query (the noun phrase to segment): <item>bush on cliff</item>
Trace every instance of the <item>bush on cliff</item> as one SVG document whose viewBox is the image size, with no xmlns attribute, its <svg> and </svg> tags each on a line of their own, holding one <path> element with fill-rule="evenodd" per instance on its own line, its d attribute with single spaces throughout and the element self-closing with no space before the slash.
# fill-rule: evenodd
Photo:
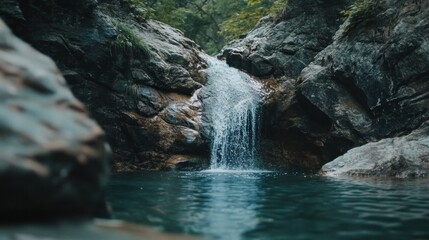
<svg viewBox="0 0 429 240">
<path fill-rule="evenodd" d="M 206 50 L 210 54 L 216 53 L 230 40 L 236 39 L 253 28 L 259 19 L 269 14 L 277 14 L 281 12 L 287 4 L 287 0 L 255 0 L 241 1 L 219 0 L 183 0 L 179 1 L 171 0 L 123 0 L 129 7 L 134 16 L 139 20 L 154 19 L 168 24 L 183 31 L 186 36 L 194 40 Z"/>
<path fill-rule="evenodd" d="M 121 53 L 128 54 L 131 56 L 135 54 L 142 54 L 148 57 L 150 56 L 150 51 L 148 47 L 137 35 L 130 27 L 125 24 L 118 22 L 113 23 L 116 27 L 117 35 L 116 39 L 112 42 L 112 46 L 113 50 L 117 53 Z"/>
<path fill-rule="evenodd" d="M 351 5 L 348 9 L 341 11 L 341 15 L 342 14 L 346 20 L 346 21 L 344 25 L 344 33 L 347 34 L 359 24 L 369 22 L 375 18 L 377 13 L 376 8 L 377 4 L 377 0 L 356 0 L 353 5 Z"/>
<path fill-rule="evenodd" d="M 249 0 L 244 8 L 239 12 L 231 16 L 221 23 L 221 34 L 229 41 L 240 38 L 244 34 L 251 30 L 261 18 L 267 15 L 278 15 L 284 8 L 287 4 L 288 0 L 276 0 L 271 2 L 260 0 Z"/>
</svg>

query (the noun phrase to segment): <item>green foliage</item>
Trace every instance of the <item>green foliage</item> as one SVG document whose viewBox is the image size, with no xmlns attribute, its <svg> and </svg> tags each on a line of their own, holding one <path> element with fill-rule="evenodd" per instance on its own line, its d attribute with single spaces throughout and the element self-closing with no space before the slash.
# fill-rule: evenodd
<svg viewBox="0 0 429 240">
<path fill-rule="evenodd" d="M 140 86 L 137 84 L 132 82 L 132 81 L 128 81 L 124 83 L 124 90 L 126 95 L 131 97 L 135 98 L 139 97 L 140 91 Z"/>
<path fill-rule="evenodd" d="M 125 3 L 129 6 L 131 11 L 137 19 L 142 20 L 152 17 L 153 15 L 152 9 L 147 6 L 146 5 L 144 1 L 140 0 L 124 0 Z"/>
<path fill-rule="evenodd" d="M 192 39 L 202 46 L 207 53 L 212 54 L 217 52 L 230 40 L 235 39 L 253 28 L 260 18 L 269 14 L 278 14 L 286 6 L 287 0 L 184 0 L 123 0 L 129 5 L 134 15 L 141 19 L 145 19 L 152 18 L 166 23 L 183 31 L 186 36 Z"/>
<path fill-rule="evenodd" d="M 269 13 L 272 15 L 277 15 L 281 13 L 286 7 L 288 3 L 288 0 L 274 0 L 270 8 Z"/>
<path fill-rule="evenodd" d="M 361 23 L 368 22 L 372 20 L 376 17 L 376 12 L 377 0 L 356 0 L 354 4 L 347 9 L 342 11 L 341 12 L 341 13 L 346 20 L 345 25 L 345 32 L 347 33 L 357 25 Z"/>
<path fill-rule="evenodd" d="M 224 35 L 227 41 L 237 39 L 243 34 L 247 32 L 254 27 L 260 18 L 265 15 L 265 9 L 260 7 L 252 11 L 243 11 L 238 13 L 222 22 L 220 26 L 221 28 L 221 34 Z"/>
<path fill-rule="evenodd" d="M 116 53 L 122 53 L 131 55 L 140 53 L 148 57 L 150 56 L 150 51 L 148 47 L 136 34 L 130 27 L 124 24 L 119 22 L 115 22 L 114 24 L 116 28 L 117 33 L 117 37 L 112 43 L 112 47 Z"/>
<path fill-rule="evenodd" d="M 242 8 L 242 10 L 223 21 L 220 26 L 221 28 L 221 33 L 228 41 L 236 39 L 247 32 L 252 29 L 261 18 L 265 16 L 270 14 L 275 16 L 280 13 L 287 4 L 287 0 L 266 1 L 262 0 L 248 0 L 246 6 Z"/>
</svg>

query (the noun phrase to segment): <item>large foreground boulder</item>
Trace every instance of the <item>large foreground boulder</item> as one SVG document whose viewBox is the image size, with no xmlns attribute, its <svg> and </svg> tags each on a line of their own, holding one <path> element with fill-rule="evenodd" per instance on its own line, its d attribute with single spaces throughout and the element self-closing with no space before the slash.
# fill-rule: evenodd
<svg viewBox="0 0 429 240">
<path fill-rule="evenodd" d="M 329 176 L 357 176 L 362 177 L 377 176 L 403 178 L 410 177 L 425 177 L 429 176 L 429 123 L 426 123 L 424 126 L 408 135 L 401 137 L 389 138 L 373 143 L 369 143 L 360 147 L 352 149 L 345 154 L 322 167 L 321 174 Z"/>
<path fill-rule="evenodd" d="M 34 218 L 55 217 L 69 215 L 92 215 L 96 213 L 98 206 L 103 204 L 103 190 L 105 186 L 108 169 L 109 148 L 104 140 L 104 133 L 95 121 L 91 120 L 83 105 L 73 96 L 60 72 L 51 59 L 37 52 L 28 45 L 14 36 L 0 19 L 0 196 L 0 221 L 7 221 Z"/>
</svg>

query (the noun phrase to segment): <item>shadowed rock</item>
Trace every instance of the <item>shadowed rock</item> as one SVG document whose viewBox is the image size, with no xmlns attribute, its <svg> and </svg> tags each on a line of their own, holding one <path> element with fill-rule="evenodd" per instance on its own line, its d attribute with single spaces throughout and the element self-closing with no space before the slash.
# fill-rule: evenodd
<svg viewBox="0 0 429 240">
<path fill-rule="evenodd" d="M 353 1 L 338 1 L 290 0 L 283 13 L 274 19 L 269 17 L 261 20 L 259 24 L 243 39 L 238 40 L 225 47 L 222 55 L 230 65 L 246 71 L 260 77 L 265 86 L 268 96 L 265 102 L 263 121 L 263 134 L 261 142 L 261 156 L 267 165 L 276 168 L 304 171 L 313 170 L 318 170 L 328 159 L 332 159 L 353 146 L 348 140 L 334 147 L 324 141 L 330 131 L 332 123 L 325 114 L 303 98 L 297 89 L 297 79 L 304 68 L 311 63 L 317 54 L 333 42 L 332 38 L 340 25 L 340 11 L 348 6 Z M 318 92 L 323 90 L 317 87 Z"/>
<path fill-rule="evenodd" d="M 302 71 L 298 88 L 304 102 L 308 102 L 326 116 L 333 123 L 325 142 L 332 142 L 338 145 L 347 141 L 356 146 L 386 138 L 396 137 L 406 135 L 429 119 L 429 47 L 427 39 L 429 35 L 429 1 L 399 1 L 391 0 L 382 2 L 376 1 L 372 2 L 375 13 L 365 16 L 364 21 L 351 23 L 350 18 L 344 23 L 336 34 L 334 43 L 317 55 L 314 62 Z M 399 159 L 403 153 L 395 151 Z M 333 139 L 333 135 L 340 138 L 337 140 Z M 392 142 L 391 149 L 396 143 Z M 388 140 L 382 144 L 387 145 Z"/>
<path fill-rule="evenodd" d="M 17 5 L 27 21 L 21 22 L 11 21 L 11 27 L 19 37 L 30 43 L 37 49 L 55 60 L 76 97 L 83 102 L 105 131 L 113 152 L 113 166 L 117 170 L 162 169 L 170 157 L 177 154 L 206 155 L 207 144 L 199 132 L 201 108 L 195 93 L 204 84 L 204 75 L 202 71 L 206 65 L 199 55 L 203 54 L 194 42 L 184 37 L 180 31 L 157 21 L 136 19 L 124 2 L 115 0 L 98 1 L 92 0 L 73 1 L 57 0 L 30 0 L 26 1 L 8 0 L 19 4 L 0 5 L 0 15 L 4 12 L 8 12 L 7 19 L 11 19 L 14 10 Z M 130 47 L 117 39 L 137 39 L 140 45 Z"/>
<path fill-rule="evenodd" d="M 73 96 L 60 72 L 51 59 L 37 52 L 28 45 L 14 36 L 0 19 L 0 195 L 0 221 L 22 220 L 32 218 L 57 217 L 67 215 L 92 215 L 96 213 L 98 205 L 103 203 L 103 190 L 106 184 L 108 165 L 109 148 L 104 140 L 104 134 L 101 128 L 94 121 L 90 119 L 83 105 Z"/>
<path fill-rule="evenodd" d="M 407 135 L 429 119 L 429 47 L 427 39 L 429 35 L 429 2 L 408 0 L 369 1 L 369 10 L 361 10 L 359 17 L 351 16 L 339 26 L 342 21 L 339 11 L 346 8 L 352 1 L 298 1 L 290 0 L 288 6 L 277 21 L 264 21 L 244 38 L 233 43 L 226 48 L 223 55 L 230 64 L 261 77 L 270 93 L 265 105 L 264 124 L 264 138 L 262 142 L 262 155 L 267 163 L 275 167 L 299 170 L 317 170 L 324 164 L 343 154 L 351 148 L 382 139 Z M 265 71 L 267 62 L 273 68 L 269 71 Z M 307 6 L 313 6 L 311 11 Z"/>
</svg>

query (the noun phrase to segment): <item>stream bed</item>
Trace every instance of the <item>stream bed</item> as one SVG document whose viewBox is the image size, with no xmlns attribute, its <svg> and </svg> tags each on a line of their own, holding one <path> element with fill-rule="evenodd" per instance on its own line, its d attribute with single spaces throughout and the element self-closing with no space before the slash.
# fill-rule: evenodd
<svg viewBox="0 0 429 240">
<path fill-rule="evenodd" d="M 155 172 L 123 173 L 114 175 L 108 190 L 108 199 L 113 209 L 115 218 L 150 225 L 162 231 L 177 233 L 184 233 L 210 239 L 265 239 L 270 240 L 283 239 L 429 239 L 429 180 L 408 180 L 340 179 L 312 176 L 293 176 L 279 172 L 226 171 L 224 172 Z"/>
</svg>

